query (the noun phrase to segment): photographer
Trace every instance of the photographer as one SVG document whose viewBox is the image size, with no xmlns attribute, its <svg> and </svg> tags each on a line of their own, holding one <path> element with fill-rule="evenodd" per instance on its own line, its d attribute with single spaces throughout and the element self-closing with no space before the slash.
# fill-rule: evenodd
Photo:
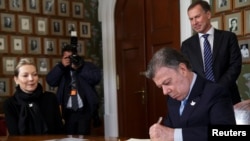
<svg viewBox="0 0 250 141">
<path fill-rule="evenodd" d="M 91 131 L 91 120 L 98 108 L 98 96 L 95 87 L 100 81 L 102 78 L 101 71 L 98 67 L 93 64 L 89 62 L 85 62 L 82 57 L 78 56 L 76 50 L 76 46 L 72 45 L 66 45 L 62 50 L 62 59 L 60 63 L 59 63 L 50 71 L 46 77 L 46 80 L 49 85 L 53 87 L 58 87 L 57 96 L 61 105 L 62 109 L 62 115 L 65 121 L 65 126 L 67 134 L 76 135 L 90 135 Z"/>
</svg>

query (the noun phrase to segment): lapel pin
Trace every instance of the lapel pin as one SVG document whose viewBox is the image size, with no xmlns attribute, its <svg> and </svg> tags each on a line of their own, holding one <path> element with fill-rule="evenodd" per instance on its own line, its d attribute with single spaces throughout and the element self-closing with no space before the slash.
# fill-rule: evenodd
<svg viewBox="0 0 250 141">
<path fill-rule="evenodd" d="M 189 104 L 192 106 L 193 106 L 197 103 L 193 101 Z"/>
</svg>

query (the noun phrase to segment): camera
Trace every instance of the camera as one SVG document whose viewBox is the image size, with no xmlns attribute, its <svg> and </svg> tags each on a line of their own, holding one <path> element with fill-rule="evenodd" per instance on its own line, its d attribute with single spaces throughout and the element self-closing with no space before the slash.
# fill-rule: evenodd
<svg viewBox="0 0 250 141">
<path fill-rule="evenodd" d="M 73 53 L 70 57 L 70 59 L 71 63 L 78 67 L 82 66 L 84 61 L 83 58 L 78 55 L 77 52 L 78 40 L 76 35 L 76 31 L 72 31 L 71 34 L 71 39 L 70 43 L 71 42 L 70 44 L 72 52 Z"/>
<path fill-rule="evenodd" d="M 76 54 L 72 54 L 70 57 L 70 59 L 71 63 L 78 67 L 82 65 L 83 65 L 83 58 Z"/>
</svg>

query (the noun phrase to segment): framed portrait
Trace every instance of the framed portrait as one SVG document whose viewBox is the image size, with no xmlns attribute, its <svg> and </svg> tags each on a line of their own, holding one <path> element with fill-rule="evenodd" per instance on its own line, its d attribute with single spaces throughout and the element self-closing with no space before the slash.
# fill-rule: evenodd
<svg viewBox="0 0 250 141">
<path fill-rule="evenodd" d="M 61 58 L 53 58 L 52 61 L 52 68 L 57 64 L 60 62 L 61 62 Z"/>
<path fill-rule="evenodd" d="M 29 34 L 33 32 L 32 18 L 31 16 L 19 15 L 18 14 L 19 28 L 19 32 L 24 33 L 25 33 Z"/>
<path fill-rule="evenodd" d="M 11 36 L 11 40 L 10 38 L 11 42 L 11 53 L 16 54 L 21 54 L 25 53 L 25 45 L 24 41 L 25 43 L 24 38 L 24 36 Z"/>
<path fill-rule="evenodd" d="M 51 29 L 50 30 L 52 35 L 63 35 L 64 30 L 63 29 L 64 25 L 63 24 L 63 20 L 59 19 L 51 19 L 51 27 L 50 25 Z"/>
<path fill-rule="evenodd" d="M 10 90 L 9 92 L 10 88 L 10 83 L 9 78 L 0 78 L 0 96 L 10 96 Z"/>
<path fill-rule="evenodd" d="M 237 35 L 243 35 L 243 25 L 242 12 L 240 11 L 241 12 L 236 12 L 228 14 L 227 13 L 224 17 L 224 21 L 225 25 L 224 24 L 224 29 L 235 33 Z"/>
<path fill-rule="evenodd" d="M 214 5 L 213 4 L 214 8 L 212 9 L 214 9 L 214 13 L 218 13 L 232 10 L 232 0 L 215 0 L 213 1 Z"/>
<path fill-rule="evenodd" d="M 16 21 L 15 23 L 15 18 L 14 14 L 1 13 L 1 29 L 2 31 L 6 31 L 15 32 L 16 30 L 15 25 Z"/>
<path fill-rule="evenodd" d="M 250 25 L 249 27 L 250 23 L 250 9 L 246 9 L 245 11 L 244 9 L 244 34 L 246 35 L 250 35 Z"/>
<path fill-rule="evenodd" d="M 250 63 L 250 38 L 246 39 L 241 39 L 237 42 L 239 42 L 239 46 L 241 51 L 242 59 L 243 63 Z"/>
<path fill-rule="evenodd" d="M 69 14 L 69 10 L 70 12 L 69 5 L 69 1 L 65 0 L 58 0 L 58 6 L 57 4 L 58 9 L 57 7 L 58 11 L 58 15 L 61 16 L 67 16 L 68 18 Z"/>
<path fill-rule="evenodd" d="M 23 11 L 23 0 L 9 0 L 9 9 L 13 11 Z"/>
<path fill-rule="evenodd" d="M 3 74 L 10 75 L 14 75 L 14 71 L 17 61 L 16 57 L 3 57 L 2 59 L 3 63 L 1 64 L 3 64 L 2 69 L 3 67 Z"/>
<path fill-rule="evenodd" d="M 80 37 L 87 38 L 91 38 L 91 26 L 90 22 L 80 22 Z"/>
<path fill-rule="evenodd" d="M 0 7 L 0 9 L 6 9 L 5 4 L 5 0 L 1 0 Z"/>
<path fill-rule="evenodd" d="M 27 45 L 28 49 L 26 50 L 28 50 L 28 54 L 41 54 L 41 47 L 42 49 L 41 44 L 41 38 L 39 37 L 29 37 L 27 38 L 28 46 Z"/>
<path fill-rule="evenodd" d="M 214 28 L 223 30 L 223 21 L 222 23 L 223 19 L 222 21 L 222 16 L 215 16 L 217 17 L 212 17 L 211 19 L 211 23 Z"/>
<path fill-rule="evenodd" d="M 32 13 L 40 13 L 40 9 L 39 0 L 26 0 L 26 11 Z"/>
<path fill-rule="evenodd" d="M 7 49 L 8 45 L 8 40 L 6 39 L 8 39 L 6 35 L 0 35 L 0 53 L 8 53 L 8 47 Z"/>
<path fill-rule="evenodd" d="M 59 50 L 59 54 L 62 54 L 62 47 L 63 49 L 66 45 L 70 44 L 70 39 L 59 39 L 59 45 L 58 46 Z"/>
<path fill-rule="evenodd" d="M 72 2 L 72 16 L 75 18 L 84 18 L 84 17 L 83 14 L 84 16 L 83 11 L 84 11 L 83 2 Z"/>
<path fill-rule="evenodd" d="M 250 6 L 250 0 L 234 0 L 234 9 L 245 7 Z"/>
<path fill-rule="evenodd" d="M 245 100 L 250 99 L 250 64 L 243 64 L 242 67 L 242 69 L 239 77 L 238 78 L 237 82 L 239 89 L 239 93 L 240 91 L 241 98 Z"/>
<path fill-rule="evenodd" d="M 56 55 L 57 53 L 57 48 L 56 39 L 48 38 L 44 38 L 44 46 L 43 44 L 44 48 L 44 54 L 51 55 Z"/>
<path fill-rule="evenodd" d="M 85 42 L 84 40 L 78 40 L 78 44 L 77 49 L 78 55 L 83 56 L 85 56 L 86 49 Z"/>
<path fill-rule="evenodd" d="M 50 68 L 50 63 L 48 58 L 37 58 L 37 62 L 38 74 L 45 75 L 49 72 Z"/>
<path fill-rule="evenodd" d="M 48 18 L 40 17 L 35 17 L 36 27 L 35 25 L 36 29 L 36 34 L 41 35 L 47 35 L 48 33 Z"/>
<path fill-rule="evenodd" d="M 55 0 L 45 0 L 41 1 L 43 2 L 43 14 L 48 15 L 55 15 Z"/>
<path fill-rule="evenodd" d="M 66 21 L 65 25 L 66 23 L 65 27 L 66 26 L 65 30 L 66 28 L 66 36 L 71 36 L 71 31 L 77 31 L 77 26 L 78 28 L 77 23 L 77 21 Z"/>
</svg>

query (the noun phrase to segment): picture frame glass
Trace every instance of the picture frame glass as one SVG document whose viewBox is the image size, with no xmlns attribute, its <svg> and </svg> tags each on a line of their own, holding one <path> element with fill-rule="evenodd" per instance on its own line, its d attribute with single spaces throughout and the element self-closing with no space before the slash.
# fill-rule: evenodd
<svg viewBox="0 0 250 141">
<path fill-rule="evenodd" d="M 16 57 L 3 57 L 2 59 L 3 63 L 3 67 L 2 65 L 3 70 L 3 74 L 9 75 L 7 74 L 9 74 L 13 75 L 14 71 L 17 61 Z"/>
<path fill-rule="evenodd" d="M 11 49 L 11 53 L 16 54 L 21 54 L 25 53 L 25 48 L 24 37 L 22 36 L 11 36 L 11 45 L 12 43 Z"/>
<path fill-rule="evenodd" d="M 16 28 L 15 27 L 16 25 L 14 24 L 16 24 L 14 16 L 14 14 L 1 13 L 1 29 L 2 31 L 15 32 Z"/>
<path fill-rule="evenodd" d="M 28 53 L 31 54 L 41 54 L 41 49 L 42 51 L 41 46 L 41 38 L 39 37 L 28 37 Z"/>
<path fill-rule="evenodd" d="M 7 49 L 8 45 L 7 36 L 5 35 L 0 35 L 0 53 L 8 53 L 8 47 Z"/>
<path fill-rule="evenodd" d="M 243 30 L 241 29 L 243 29 L 242 25 L 243 27 L 242 18 L 242 12 L 235 12 L 237 13 L 233 13 L 225 15 L 225 22 L 224 22 L 225 24 L 224 29 L 228 31 L 234 32 L 237 35 L 243 35 Z"/>
<path fill-rule="evenodd" d="M 5 96 L 10 96 L 10 91 L 9 93 L 10 87 L 10 83 L 9 78 L 2 78 L 1 76 L 0 81 L 0 97 Z"/>
<path fill-rule="evenodd" d="M 43 14 L 50 15 L 54 15 L 55 13 L 55 0 L 43 0 Z"/>
</svg>

